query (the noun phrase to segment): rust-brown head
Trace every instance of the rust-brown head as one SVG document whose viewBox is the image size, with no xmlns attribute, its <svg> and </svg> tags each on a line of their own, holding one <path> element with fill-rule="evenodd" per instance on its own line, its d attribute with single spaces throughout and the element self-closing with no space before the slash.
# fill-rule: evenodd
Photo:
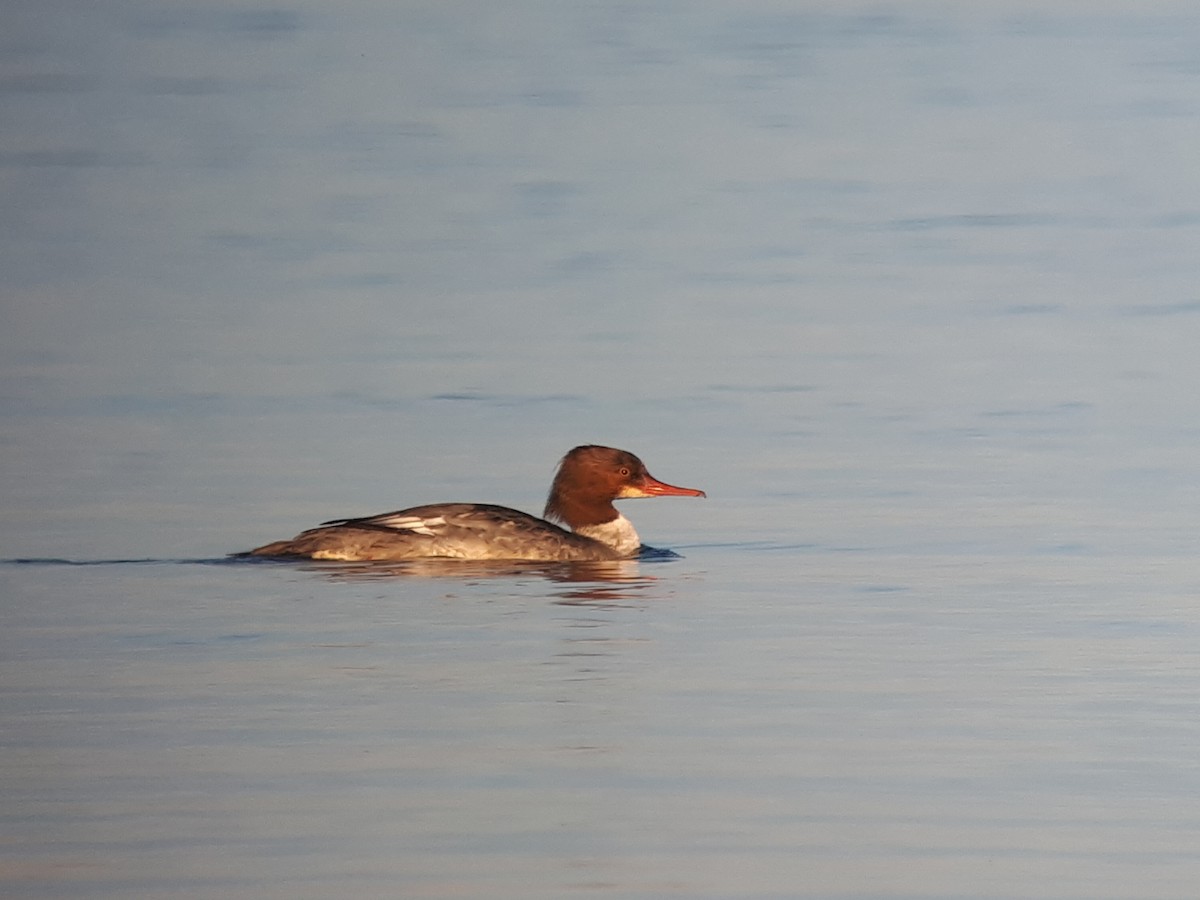
<svg viewBox="0 0 1200 900">
<path fill-rule="evenodd" d="M 616 519 L 619 514 L 611 502 L 616 499 L 664 496 L 706 496 L 701 490 L 671 486 L 652 477 L 640 459 L 627 451 L 595 445 L 583 445 L 572 449 L 561 461 L 550 491 L 544 513 L 545 518 L 562 522 L 573 528 L 601 524 Z"/>
</svg>

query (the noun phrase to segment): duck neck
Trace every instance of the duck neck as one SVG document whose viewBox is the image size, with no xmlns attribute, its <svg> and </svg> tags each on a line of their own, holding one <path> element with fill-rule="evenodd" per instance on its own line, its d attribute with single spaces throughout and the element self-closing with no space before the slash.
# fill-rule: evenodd
<svg viewBox="0 0 1200 900">
<path fill-rule="evenodd" d="M 561 479 L 556 479 L 547 500 L 543 515 L 549 520 L 563 523 L 576 532 L 582 527 L 601 526 L 619 518 L 620 514 L 609 498 L 597 498 L 597 493 L 593 491 L 574 489 L 571 485 L 563 484 Z"/>
<path fill-rule="evenodd" d="M 641 546 L 639 536 L 631 524 L 616 508 L 609 499 L 597 500 L 593 493 L 573 491 L 556 482 L 549 496 L 544 513 L 547 519 L 565 524 L 575 533 L 601 542 L 622 556 L 635 556 Z"/>
<path fill-rule="evenodd" d="M 631 522 L 618 512 L 615 519 L 598 524 L 573 526 L 572 530 L 577 534 L 593 539 L 613 548 L 617 553 L 624 557 L 636 556 L 641 546 L 641 541 Z"/>
</svg>

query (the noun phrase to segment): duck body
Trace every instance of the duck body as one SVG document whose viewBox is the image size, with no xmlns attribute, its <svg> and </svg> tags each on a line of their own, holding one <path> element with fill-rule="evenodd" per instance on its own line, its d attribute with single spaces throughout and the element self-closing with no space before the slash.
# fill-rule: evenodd
<svg viewBox="0 0 1200 900">
<path fill-rule="evenodd" d="M 425 558 L 563 560 L 595 561 L 616 559 L 635 554 L 619 553 L 616 548 L 515 509 L 489 504 L 452 503 L 421 506 L 365 518 L 330 521 L 290 539 L 251 550 L 249 555 L 352 561 L 388 561 Z"/>
<path fill-rule="evenodd" d="M 271 543 L 239 555 L 243 556 L 352 561 L 392 561 L 429 558 L 477 560 L 595 561 L 636 557 L 642 544 L 631 523 L 611 504 L 614 499 L 661 496 L 705 496 L 702 491 L 665 484 L 650 476 L 641 460 L 629 452 L 590 444 L 574 448 L 561 461 L 547 501 L 543 519 L 507 507 L 488 504 L 456 503 L 427 505 L 361 518 L 331 520 L 288 540 Z"/>
</svg>

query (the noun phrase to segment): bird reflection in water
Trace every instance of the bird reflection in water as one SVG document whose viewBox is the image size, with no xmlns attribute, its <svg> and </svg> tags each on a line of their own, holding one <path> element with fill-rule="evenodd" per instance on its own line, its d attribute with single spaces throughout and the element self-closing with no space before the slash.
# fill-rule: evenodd
<svg viewBox="0 0 1200 900">
<path fill-rule="evenodd" d="M 314 562 L 302 568 L 335 581 L 378 581 L 399 578 L 450 578 L 475 582 L 508 578 L 537 578 L 563 587 L 553 592 L 553 602 L 564 605 L 600 605 L 613 606 L 644 597 L 642 592 L 659 583 L 659 578 L 641 572 L 640 560 L 620 560 L 572 562 L 473 561 L 432 558 L 397 562 L 333 563 Z"/>
</svg>

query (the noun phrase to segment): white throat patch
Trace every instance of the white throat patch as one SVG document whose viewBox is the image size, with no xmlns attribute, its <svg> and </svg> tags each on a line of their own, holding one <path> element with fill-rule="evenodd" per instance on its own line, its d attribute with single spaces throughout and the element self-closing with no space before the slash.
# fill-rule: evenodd
<svg viewBox="0 0 1200 900">
<path fill-rule="evenodd" d="M 591 538 L 612 547 L 619 554 L 624 557 L 636 556 L 641 546 L 640 538 L 629 520 L 619 513 L 617 518 L 611 521 L 597 525 L 584 526 L 574 529 L 575 533 Z"/>
</svg>

